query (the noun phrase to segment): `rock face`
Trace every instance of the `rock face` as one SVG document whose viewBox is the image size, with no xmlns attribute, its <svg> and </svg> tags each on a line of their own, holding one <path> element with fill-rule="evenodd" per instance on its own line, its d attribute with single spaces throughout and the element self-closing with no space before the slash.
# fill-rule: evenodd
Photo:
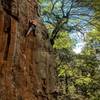
<svg viewBox="0 0 100 100">
<path fill-rule="evenodd" d="M 38 8 L 37 1 L 35 0 L 1 0 L 0 3 L 0 100 L 55 100 L 56 98 L 55 93 L 54 92 L 56 87 L 55 66 L 53 54 L 51 45 L 50 45 L 46 29 L 39 19 L 38 14 Z M 28 29 L 28 26 L 29 20 L 34 19 L 32 18 L 36 18 L 38 20 L 38 24 L 36 30 L 36 36 L 35 36 L 31 33 L 30 35 L 26 37 L 24 36 Z"/>
</svg>

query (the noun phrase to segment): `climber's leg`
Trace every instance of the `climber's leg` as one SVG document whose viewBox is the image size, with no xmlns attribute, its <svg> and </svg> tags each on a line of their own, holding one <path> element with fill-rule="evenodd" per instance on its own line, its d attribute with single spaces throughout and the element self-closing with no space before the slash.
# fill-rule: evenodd
<svg viewBox="0 0 100 100">
<path fill-rule="evenodd" d="M 36 36 L 35 32 L 36 28 L 36 25 L 32 25 L 32 30 L 33 28 L 32 33 L 33 31 L 33 36 Z"/>
<path fill-rule="evenodd" d="M 27 34 L 25 35 L 28 36 L 32 31 L 33 33 L 33 35 L 36 36 L 35 33 L 36 25 L 31 25 L 29 29 L 28 30 Z"/>
</svg>

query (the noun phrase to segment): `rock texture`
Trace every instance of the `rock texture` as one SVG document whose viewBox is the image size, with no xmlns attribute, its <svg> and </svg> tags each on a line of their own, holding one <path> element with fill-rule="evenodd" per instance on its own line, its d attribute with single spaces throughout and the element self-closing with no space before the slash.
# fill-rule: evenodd
<svg viewBox="0 0 100 100">
<path fill-rule="evenodd" d="M 56 99 L 56 95 L 55 91 L 56 87 L 55 66 L 53 54 L 51 45 L 50 44 L 45 26 L 43 25 L 39 19 L 37 11 L 38 11 L 38 7 L 37 2 L 36 0 L 0 0 L 0 100 L 54 100 Z M 27 31 L 28 27 L 28 24 L 29 20 L 34 18 L 34 17 L 38 19 L 38 24 L 36 30 L 36 36 L 33 36 L 32 32 L 28 37 L 24 36 Z"/>
</svg>

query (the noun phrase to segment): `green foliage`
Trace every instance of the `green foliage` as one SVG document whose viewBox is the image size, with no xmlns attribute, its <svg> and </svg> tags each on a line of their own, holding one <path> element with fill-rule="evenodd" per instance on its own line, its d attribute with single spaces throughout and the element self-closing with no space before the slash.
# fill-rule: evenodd
<svg viewBox="0 0 100 100">
<path fill-rule="evenodd" d="M 81 77 L 77 79 L 76 78 L 75 84 L 81 86 L 81 85 L 85 85 L 88 86 L 92 81 L 92 79 L 91 78 L 86 76 L 87 77 L 83 76 Z"/>
<path fill-rule="evenodd" d="M 65 76 L 66 66 L 65 64 L 65 66 L 63 65 L 64 66 L 59 66 L 58 69 L 58 74 L 59 72 L 58 76 L 60 77 L 64 77 Z"/>
<path fill-rule="evenodd" d="M 66 48 L 71 48 L 74 43 L 70 38 L 68 33 L 66 32 L 60 32 L 59 36 L 58 37 L 55 41 L 55 43 L 53 47 L 57 49 Z"/>
<path fill-rule="evenodd" d="M 61 85 L 66 85 L 65 91 L 66 89 L 66 95 L 69 95 L 70 97 L 71 98 L 76 98 L 74 99 L 76 100 L 100 100 L 100 65 L 99 61 L 96 57 L 96 54 L 99 52 L 100 48 L 100 2 L 99 0 L 92 0 L 94 1 L 88 0 L 75 0 L 75 2 L 72 2 L 73 0 L 68 0 L 68 1 L 69 3 L 66 2 L 67 0 L 39 0 L 42 5 L 41 13 L 43 13 L 41 15 L 46 26 L 48 30 L 50 38 L 51 40 L 52 38 L 55 40 L 53 46 L 54 49 L 56 53 L 57 59 L 56 58 L 57 65 L 58 77 L 60 78 L 64 78 L 65 82 Z M 70 38 L 69 34 L 71 31 L 78 32 L 82 33 L 84 36 L 85 31 L 81 31 L 85 29 L 86 31 L 86 29 L 90 30 L 91 28 L 91 31 L 86 34 L 85 41 L 85 47 L 82 53 L 77 55 L 74 53 L 73 53 L 72 49 L 75 44 L 75 41 Z M 92 9 L 92 12 L 90 12 L 86 13 L 86 10 L 84 14 L 84 7 L 85 9 L 87 8 Z M 75 5 L 72 8 L 71 6 L 72 3 Z M 70 14 L 75 14 L 75 16 L 74 16 Z M 84 20 L 86 24 L 84 26 Z M 93 13 L 91 14 L 89 16 L 89 13 Z M 63 1 L 64 3 L 60 2 Z M 77 10 L 82 9 L 79 11 Z M 71 100 L 75 100 L 73 99 L 71 99 Z M 68 13 L 68 17 L 67 15 Z M 91 18 L 92 16 L 92 20 Z"/>
<path fill-rule="evenodd" d="M 93 42 L 94 40 L 96 44 L 97 43 L 100 42 L 99 32 L 97 30 L 93 30 L 93 31 L 87 34 L 86 43 L 86 45 L 83 52 L 81 54 L 77 55 L 73 54 L 70 50 L 70 52 L 67 52 L 67 57 L 69 54 L 69 58 L 68 57 L 67 60 L 69 61 L 66 61 L 66 57 L 64 59 L 64 57 L 66 54 L 63 55 L 63 58 L 62 63 L 60 67 L 58 67 L 58 74 L 59 72 L 58 76 L 61 77 L 65 77 L 66 79 L 67 84 L 66 88 L 67 90 L 67 94 L 69 94 L 71 98 L 78 98 L 80 100 L 80 95 L 82 99 L 83 98 L 84 98 L 88 100 L 99 100 L 100 96 L 100 67 L 99 69 L 100 64 L 96 57 L 96 53 L 97 53 L 95 49 L 98 49 L 93 47 L 95 46 L 92 46 L 94 42 Z M 72 60 L 68 60 L 69 59 L 71 59 Z M 66 48 L 68 49 L 67 46 Z M 66 53 L 65 51 L 64 53 Z"/>
</svg>

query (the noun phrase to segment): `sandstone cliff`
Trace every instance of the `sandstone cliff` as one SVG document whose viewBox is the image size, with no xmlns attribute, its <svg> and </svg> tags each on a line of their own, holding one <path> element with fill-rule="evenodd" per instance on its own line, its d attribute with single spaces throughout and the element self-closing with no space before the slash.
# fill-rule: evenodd
<svg viewBox="0 0 100 100">
<path fill-rule="evenodd" d="M 53 54 L 51 45 L 50 44 L 45 26 L 43 25 L 39 19 L 37 12 L 38 8 L 37 1 L 35 0 L 0 0 L 0 100 L 55 100 L 55 96 L 53 92 L 55 91 L 56 86 L 55 75 L 56 75 L 55 71 L 55 67 Z M 38 24 L 36 30 L 36 37 L 31 34 L 27 37 L 24 36 L 28 28 L 28 23 L 30 19 L 33 19 L 33 17 L 37 18 L 38 22 Z"/>
</svg>

